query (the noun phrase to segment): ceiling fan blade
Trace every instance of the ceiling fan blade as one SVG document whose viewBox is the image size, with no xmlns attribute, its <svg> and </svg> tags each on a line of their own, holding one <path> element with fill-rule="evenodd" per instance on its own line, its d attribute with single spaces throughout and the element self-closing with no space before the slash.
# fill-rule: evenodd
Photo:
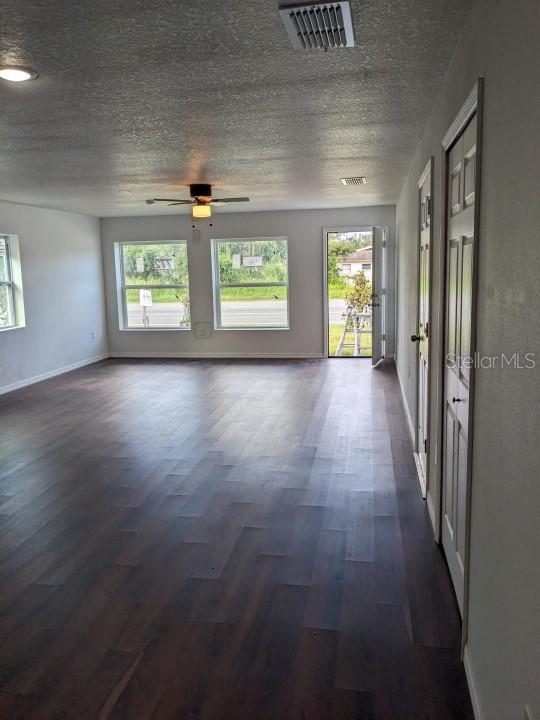
<svg viewBox="0 0 540 720">
<path fill-rule="evenodd" d="M 186 205 L 190 205 L 192 204 L 191 201 L 177 201 L 173 202 L 169 202 L 168 205 L 171 206 Z"/>
<path fill-rule="evenodd" d="M 245 197 L 242 197 L 238 198 L 217 198 L 214 200 L 212 200 L 212 204 L 216 204 L 218 203 L 222 204 L 229 203 L 242 202 L 246 202 L 250 201 L 250 198 Z"/>
<path fill-rule="evenodd" d="M 191 200 L 174 199 L 168 198 L 155 198 L 154 197 L 153 202 L 163 202 L 181 204 L 191 204 Z"/>
</svg>

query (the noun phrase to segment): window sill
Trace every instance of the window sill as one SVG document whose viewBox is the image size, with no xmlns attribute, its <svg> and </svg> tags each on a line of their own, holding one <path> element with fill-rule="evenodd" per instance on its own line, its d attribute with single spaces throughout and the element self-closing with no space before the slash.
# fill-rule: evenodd
<svg viewBox="0 0 540 720">
<path fill-rule="evenodd" d="M 128 328 L 120 327 L 119 330 L 121 332 L 146 332 L 144 333 L 153 332 L 190 332 L 193 330 L 190 328 L 165 327 L 157 328 L 151 328 L 153 327 L 145 328 Z"/>
<path fill-rule="evenodd" d="M 244 331 L 258 332 L 260 331 L 265 332 L 272 331 L 270 332 L 289 331 L 291 327 L 215 327 L 214 330 L 217 331 L 235 331 L 233 332 Z"/>
<path fill-rule="evenodd" d="M 24 329 L 27 325 L 13 325 L 15 326 L 4 327 L 0 328 L 0 333 L 7 332 Z"/>
</svg>

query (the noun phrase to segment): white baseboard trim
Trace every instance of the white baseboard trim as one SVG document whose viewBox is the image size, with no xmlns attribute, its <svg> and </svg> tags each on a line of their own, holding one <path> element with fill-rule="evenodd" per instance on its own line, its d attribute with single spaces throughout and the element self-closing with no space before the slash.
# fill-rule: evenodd
<svg viewBox="0 0 540 720">
<path fill-rule="evenodd" d="M 397 372 L 399 387 L 400 387 L 403 405 L 405 412 L 412 441 L 414 447 L 415 441 L 415 436 L 414 423 L 411 415 L 409 409 L 403 385 L 402 386 L 401 379 Z"/>
<path fill-rule="evenodd" d="M 436 536 L 436 517 L 435 510 L 433 506 L 433 500 L 431 494 L 426 494 L 426 501 L 429 515 L 435 536 Z"/>
<path fill-rule="evenodd" d="M 8 385 L 0 386 L 0 395 L 46 380 L 51 378 L 103 360 L 109 358 L 109 353 L 104 353 L 63 367 L 24 379 Z"/>
<path fill-rule="evenodd" d="M 141 352 L 111 352 L 109 356 L 112 358 L 167 359 L 165 358 L 177 359 L 285 359 L 321 359 L 325 356 L 321 353 L 272 353 L 250 352 L 193 352 L 171 353 Z"/>
<path fill-rule="evenodd" d="M 463 661 L 464 665 L 465 673 L 470 693 L 475 720 L 485 720 L 485 716 L 483 710 L 481 701 L 472 666 L 470 654 L 468 648 L 468 644 L 465 644 Z"/>
<path fill-rule="evenodd" d="M 416 452 L 414 452 L 414 456 L 417 474 L 423 498 L 426 499 L 427 491 L 426 484 L 426 480 L 423 468 L 420 459 L 420 455 Z"/>
</svg>

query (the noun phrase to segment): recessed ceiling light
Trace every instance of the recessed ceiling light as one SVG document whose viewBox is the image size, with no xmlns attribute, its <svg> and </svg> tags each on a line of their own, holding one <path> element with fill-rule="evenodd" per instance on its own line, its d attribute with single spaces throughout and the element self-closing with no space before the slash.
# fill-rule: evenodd
<svg viewBox="0 0 540 720">
<path fill-rule="evenodd" d="M 37 73 L 31 69 L 15 66 L 0 66 L 0 78 L 10 82 L 25 82 L 37 78 Z"/>
</svg>

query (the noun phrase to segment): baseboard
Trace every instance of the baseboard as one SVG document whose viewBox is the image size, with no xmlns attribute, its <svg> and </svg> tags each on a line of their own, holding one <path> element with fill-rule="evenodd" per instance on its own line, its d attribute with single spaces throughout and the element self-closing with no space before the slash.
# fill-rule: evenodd
<svg viewBox="0 0 540 720">
<path fill-rule="evenodd" d="M 113 358 L 117 358 L 164 359 L 168 358 L 175 359 L 285 359 L 321 359 L 325 356 L 321 353 L 272 353 L 250 352 L 193 352 L 171 353 L 141 352 L 111 352 L 109 356 Z"/>
<path fill-rule="evenodd" d="M 104 353 L 99 355 L 50 371 L 37 375 L 31 377 L 8 385 L 0 386 L 0 394 L 4 394 L 51 378 L 103 360 L 109 358 L 109 353 Z"/>
<path fill-rule="evenodd" d="M 437 539 L 436 522 L 436 517 L 435 510 L 433 506 L 433 500 L 431 494 L 426 494 L 426 502 L 430 519 L 436 539 Z"/>
<path fill-rule="evenodd" d="M 406 397 L 403 385 L 402 386 L 401 379 L 397 372 L 398 381 L 401 392 L 402 400 L 403 404 L 413 445 L 414 447 L 415 441 L 415 436 L 414 423 L 411 416 Z"/>
<path fill-rule="evenodd" d="M 421 463 L 419 454 L 416 452 L 414 452 L 414 457 L 416 468 L 418 478 L 423 498 L 426 499 L 427 491 L 426 484 L 426 480 L 423 468 Z"/>
<path fill-rule="evenodd" d="M 485 720 L 485 716 L 483 712 L 482 705 L 472 666 L 470 654 L 468 648 L 468 644 L 466 644 L 464 650 L 464 655 L 463 660 L 465 672 L 471 698 L 475 720 Z"/>
</svg>

